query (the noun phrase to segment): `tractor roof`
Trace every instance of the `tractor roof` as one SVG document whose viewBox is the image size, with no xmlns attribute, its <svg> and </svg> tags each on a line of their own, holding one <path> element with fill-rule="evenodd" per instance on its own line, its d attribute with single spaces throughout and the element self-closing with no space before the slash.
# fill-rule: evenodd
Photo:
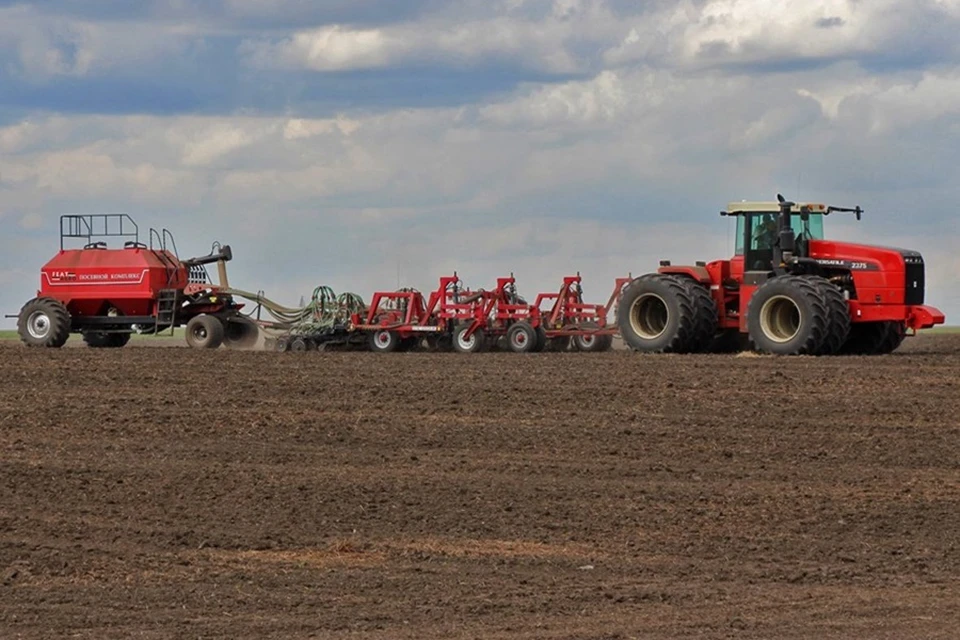
<svg viewBox="0 0 960 640">
<path fill-rule="evenodd" d="M 735 212 L 754 213 L 778 213 L 780 209 L 778 201 L 741 201 L 729 203 L 727 211 L 731 213 Z M 792 207 L 792 211 L 799 214 L 802 207 L 807 207 L 810 213 L 827 213 L 827 206 L 820 203 L 797 203 Z"/>
</svg>

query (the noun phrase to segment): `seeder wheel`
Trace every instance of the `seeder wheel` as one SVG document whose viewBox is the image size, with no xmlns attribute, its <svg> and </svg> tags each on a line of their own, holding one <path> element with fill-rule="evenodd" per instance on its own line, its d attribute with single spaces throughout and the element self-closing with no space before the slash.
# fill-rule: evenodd
<svg viewBox="0 0 960 640">
<path fill-rule="evenodd" d="M 227 318 L 224 323 L 224 334 L 223 345 L 230 349 L 248 349 L 255 346 L 259 338 L 260 330 L 256 323 L 243 316 L 233 316 Z"/>
<path fill-rule="evenodd" d="M 186 341 L 189 346 L 193 348 L 208 349 L 216 349 L 222 344 L 224 337 L 224 326 L 218 317 L 205 314 L 201 314 L 192 318 L 187 324 L 186 329 Z"/>
<path fill-rule="evenodd" d="M 127 333 L 93 332 L 83 333 L 83 341 L 91 348 L 122 348 L 129 342 L 131 334 Z"/>
<path fill-rule="evenodd" d="M 58 348 L 63 346 L 68 339 L 71 327 L 70 314 L 64 305 L 58 301 L 50 298 L 38 298 L 30 301 L 23 306 L 18 317 L 18 332 L 21 339 L 28 347 L 39 347 Z"/>
</svg>

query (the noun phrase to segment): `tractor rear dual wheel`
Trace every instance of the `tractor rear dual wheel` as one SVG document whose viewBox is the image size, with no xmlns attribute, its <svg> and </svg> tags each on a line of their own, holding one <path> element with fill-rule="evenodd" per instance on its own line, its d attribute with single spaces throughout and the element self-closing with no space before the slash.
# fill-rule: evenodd
<svg viewBox="0 0 960 640">
<path fill-rule="evenodd" d="M 36 298 L 26 303 L 20 311 L 17 324 L 18 332 L 22 342 L 31 347 L 60 348 L 67 342 L 71 328 L 71 319 L 70 314 L 66 307 L 60 302 L 51 298 Z"/>
<path fill-rule="evenodd" d="M 845 300 L 837 288 L 825 279 L 815 276 L 799 276 L 787 275 L 770 279 L 755 291 L 748 305 L 747 316 L 748 335 L 754 349 L 759 352 L 776 355 L 830 355 L 837 352 L 847 339 L 850 328 L 849 310 Z"/>
<path fill-rule="evenodd" d="M 702 285 L 686 277 L 654 273 L 639 277 L 625 287 L 618 309 L 618 328 L 626 344 L 635 351 L 658 353 L 693 353 L 706 351 L 717 331 L 717 310 L 712 297 Z"/>
</svg>

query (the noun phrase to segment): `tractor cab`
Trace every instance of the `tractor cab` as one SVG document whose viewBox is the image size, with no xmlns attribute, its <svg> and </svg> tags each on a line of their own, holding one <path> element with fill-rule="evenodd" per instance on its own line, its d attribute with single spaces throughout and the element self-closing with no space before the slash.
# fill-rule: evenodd
<svg viewBox="0 0 960 640">
<path fill-rule="evenodd" d="M 828 210 L 824 205 L 811 203 L 791 203 L 788 213 L 781 210 L 781 202 L 743 202 L 732 203 L 724 215 L 736 217 L 736 236 L 734 262 L 740 262 L 741 269 L 734 269 L 740 272 L 753 271 L 767 273 L 773 271 L 777 265 L 774 251 L 782 244 L 781 235 L 793 236 L 793 256 L 808 257 L 810 240 L 824 240 L 824 218 Z"/>
</svg>

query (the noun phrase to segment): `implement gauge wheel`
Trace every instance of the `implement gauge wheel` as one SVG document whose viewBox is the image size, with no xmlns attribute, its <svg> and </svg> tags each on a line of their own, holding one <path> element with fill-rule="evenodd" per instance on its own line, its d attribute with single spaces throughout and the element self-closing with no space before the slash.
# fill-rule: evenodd
<svg viewBox="0 0 960 640">
<path fill-rule="evenodd" d="M 453 346 L 456 351 L 462 353 L 476 353 L 482 350 L 484 346 L 484 335 L 480 328 L 468 337 L 464 336 L 473 324 L 468 322 L 457 326 L 453 335 Z"/>
<path fill-rule="evenodd" d="M 400 344 L 400 337 L 394 332 L 389 330 L 383 329 L 375 331 L 370 334 L 369 343 L 371 351 L 381 353 L 389 353 L 397 350 Z"/>
<path fill-rule="evenodd" d="M 536 330 L 527 322 L 516 322 L 508 331 L 506 337 L 508 345 L 510 350 L 516 353 L 528 353 L 534 351 L 536 347 L 538 339 Z"/>
<path fill-rule="evenodd" d="M 216 349 L 222 344 L 224 337 L 224 325 L 219 319 L 213 316 L 205 314 L 201 314 L 192 318 L 187 324 L 186 329 L 186 342 L 191 348 L 206 349 Z"/>
<path fill-rule="evenodd" d="M 596 334 L 581 334 L 573 337 L 573 342 L 576 349 L 582 352 L 599 352 L 609 350 L 612 346 L 612 336 L 604 334 L 600 335 Z M 586 330 L 596 330 L 600 328 L 596 323 L 590 322 L 585 322 L 579 328 Z"/>
</svg>

